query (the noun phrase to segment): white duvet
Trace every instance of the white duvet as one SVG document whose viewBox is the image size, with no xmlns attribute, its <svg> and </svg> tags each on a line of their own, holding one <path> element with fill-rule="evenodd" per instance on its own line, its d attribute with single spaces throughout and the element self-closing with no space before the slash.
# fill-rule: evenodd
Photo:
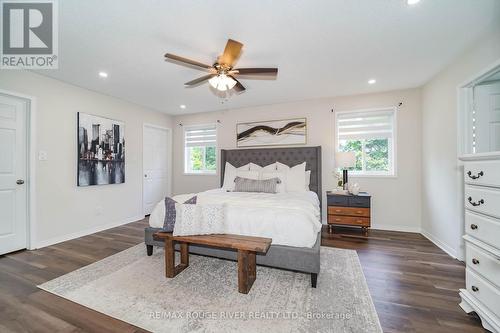
<svg viewBox="0 0 500 333">
<path fill-rule="evenodd" d="M 272 238 L 272 244 L 299 247 L 311 247 L 315 244 L 318 233 L 321 229 L 319 201 L 317 195 L 313 191 L 280 193 L 276 194 L 236 192 L 227 192 L 221 188 L 195 194 L 185 194 L 172 197 L 176 201 L 182 203 L 197 194 L 197 204 L 225 204 L 225 210 L 226 227 L 225 233 Z M 151 227 L 162 228 L 164 223 L 165 207 L 163 199 L 157 205 L 150 216 L 149 223 Z"/>
</svg>

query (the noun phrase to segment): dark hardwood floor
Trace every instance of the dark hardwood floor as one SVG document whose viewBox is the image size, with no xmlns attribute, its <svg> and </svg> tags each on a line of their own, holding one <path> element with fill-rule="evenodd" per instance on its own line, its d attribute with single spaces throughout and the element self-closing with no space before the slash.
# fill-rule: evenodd
<svg viewBox="0 0 500 333">
<path fill-rule="evenodd" d="M 380 321 L 385 332 L 483 332 L 478 319 L 474 316 L 467 316 L 459 307 L 458 289 L 464 287 L 464 265 L 450 257 L 419 234 L 371 230 L 367 237 L 362 236 L 360 230 L 336 228 L 334 235 L 323 231 L 322 245 L 357 250 Z M 121 251 L 143 241 L 143 230 L 148 221 L 143 220 L 34 251 L 21 251 L 0 257 L 0 332 L 143 332 L 143 330 L 38 289 L 37 285 Z"/>
</svg>

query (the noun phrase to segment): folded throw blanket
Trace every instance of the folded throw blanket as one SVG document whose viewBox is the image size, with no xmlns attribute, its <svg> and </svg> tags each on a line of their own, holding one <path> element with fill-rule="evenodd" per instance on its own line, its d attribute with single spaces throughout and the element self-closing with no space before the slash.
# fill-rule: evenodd
<svg viewBox="0 0 500 333">
<path fill-rule="evenodd" d="M 201 204 L 193 205 L 176 203 L 176 219 L 173 232 L 174 236 L 200 235 L 213 234 L 224 234 L 226 229 L 225 222 L 225 204 Z"/>
</svg>

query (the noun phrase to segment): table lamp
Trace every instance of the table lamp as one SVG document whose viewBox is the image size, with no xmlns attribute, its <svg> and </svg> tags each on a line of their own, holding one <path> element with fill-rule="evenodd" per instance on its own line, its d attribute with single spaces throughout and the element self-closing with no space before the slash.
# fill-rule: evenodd
<svg viewBox="0 0 500 333">
<path fill-rule="evenodd" d="M 348 176 L 348 168 L 353 167 L 354 167 L 356 163 L 356 159 L 355 152 L 336 152 L 335 155 L 335 161 L 336 167 L 343 169 L 343 186 L 344 190 L 347 190 Z"/>
</svg>

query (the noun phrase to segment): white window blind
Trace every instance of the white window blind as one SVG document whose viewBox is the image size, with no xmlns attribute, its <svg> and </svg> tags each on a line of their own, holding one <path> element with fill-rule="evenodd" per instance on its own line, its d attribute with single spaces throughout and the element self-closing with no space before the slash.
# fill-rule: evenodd
<svg viewBox="0 0 500 333">
<path fill-rule="evenodd" d="M 209 124 L 211 125 L 190 126 L 185 128 L 185 147 L 199 147 L 216 146 L 217 135 L 216 124 Z"/>
<path fill-rule="evenodd" d="M 394 110 L 389 110 L 385 111 L 355 112 L 343 113 L 337 114 L 337 134 L 339 140 L 358 140 L 363 139 L 367 140 L 374 139 L 392 138 L 393 134 L 393 124 Z"/>
</svg>

